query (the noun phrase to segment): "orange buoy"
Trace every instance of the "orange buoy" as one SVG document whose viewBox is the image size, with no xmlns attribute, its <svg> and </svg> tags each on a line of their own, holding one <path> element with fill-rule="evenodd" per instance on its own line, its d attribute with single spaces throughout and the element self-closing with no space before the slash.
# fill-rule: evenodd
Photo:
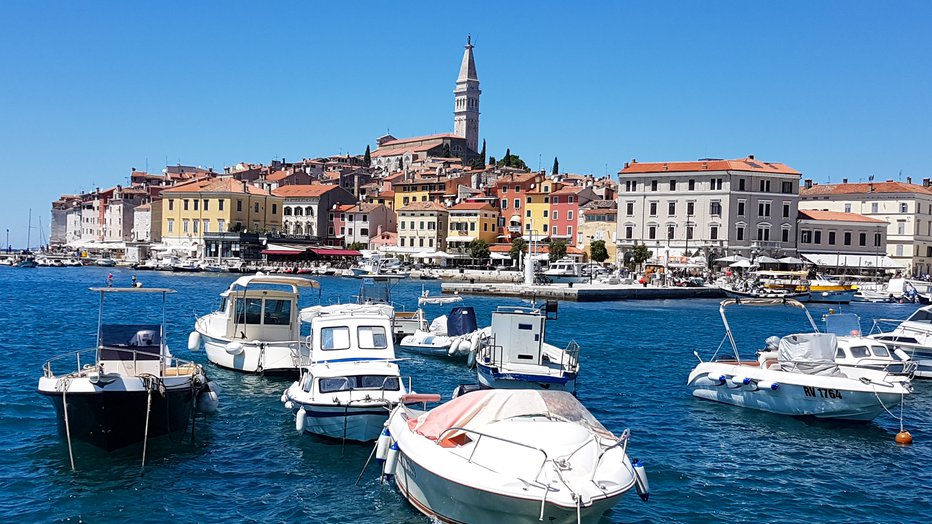
<svg viewBox="0 0 932 524">
<path fill-rule="evenodd" d="M 897 444 L 904 445 L 908 445 L 912 443 L 912 437 L 910 433 L 905 430 L 901 430 L 896 436 L 895 440 Z"/>
</svg>

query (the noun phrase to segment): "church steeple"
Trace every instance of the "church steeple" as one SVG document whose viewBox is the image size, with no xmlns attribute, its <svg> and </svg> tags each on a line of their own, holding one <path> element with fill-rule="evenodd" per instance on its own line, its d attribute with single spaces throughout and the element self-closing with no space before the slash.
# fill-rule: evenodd
<svg viewBox="0 0 932 524">
<path fill-rule="evenodd" d="M 473 53 L 474 47 L 471 43 L 471 36 L 467 36 L 467 41 L 454 93 L 455 97 L 454 123 L 455 127 L 454 134 L 466 138 L 467 147 L 474 152 L 478 151 L 479 105 L 479 97 L 481 93 Z"/>
</svg>

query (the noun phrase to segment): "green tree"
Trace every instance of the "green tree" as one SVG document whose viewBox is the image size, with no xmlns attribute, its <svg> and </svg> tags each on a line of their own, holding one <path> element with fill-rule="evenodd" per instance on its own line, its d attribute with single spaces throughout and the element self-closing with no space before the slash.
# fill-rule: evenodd
<svg viewBox="0 0 932 524">
<path fill-rule="evenodd" d="M 519 259 L 522 253 L 527 252 L 528 243 L 522 238 L 518 237 L 513 240 L 511 244 L 511 248 L 509 254 L 512 259 Z"/>
<path fill-rule="evenodd" d="M 567 241 L 562 239 L 557 239 L 550 242 L 549 247 L 549 258 L 551 262 L 556 261 L 566 256 L 567 248 Z"/>
<path fill-rule="evenodd" d="M 370 147 L 371 146 L 367 145 L 364 156 L 364 163 L 367 167 L 371 165 L 371 154 Z"/>
<path fill-rule="evenodd" d="M 596 240 L 590 243 L 590 260 L 600 263 L 604 262 L 608 257 L 608 253 L 605 244 L 605 240 Z"/>
<path fill-rule="evenodd" d="M 485 240 L 479 239 L 475 239 L 468 244 L 469 254 L 471 258 L 478 259 L 488 259 L 490 256 L 489 244 Z"/>
<path fill-rule="evenodd" d="M 482 146 L 480 154 L 481 167 L 484 168 L 486 164 L 486 142 L 484 138 L 483 141 Z"/>
<path fill-rule="evenodd" d="M 554 159 L 551 175 L 555 175 L 559 173 L 559 164 L 558 159 L 556 156 Z"/>
<path fill-rule="evenodd" d="M 526 170 L 528 169 L 526 163 L 517 155 L 511 155 L 510 148 L 506 150 L 506 154 L 504 158 L 496 163 L 495 165 L 501 167 L 509 167 L 521 169 Z M 494 160 L 490 158 L 490 163 Z"/>
<path fill-rule="evenodd" d="M 354 250 L 358 251 L 362 250 L 367 249 L 367 245 L 360 242 L 354 242 L 345 247 L 350 250 Z"/>
<path fill-rule="evenodd" d="M 492 156 L 490 156 L 488 160 L 488 165 L 494 166 L 497 165 L 496 160 L 496 158 Z"/>
<path fill-rule="evenodd" d="M 644 244 L 639 244 L 634 247 L 632 251 L 633 255 L 632 261 L 636 267 L 640 266 L 649 259 L 650 259 L 653 254 Z"/>
</svg>

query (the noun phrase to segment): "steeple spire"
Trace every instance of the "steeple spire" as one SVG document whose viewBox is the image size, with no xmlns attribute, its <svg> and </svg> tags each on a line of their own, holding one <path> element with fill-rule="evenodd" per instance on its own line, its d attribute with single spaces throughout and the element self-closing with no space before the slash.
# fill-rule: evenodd
<svg viewBox="0 0 932 524">
<path fill-rule="evenodd" d="M 473 52 L 474 47 L 471 43 L 471 35 L 468 35 L 462 62 L 457 82 L 465 82 L 469 80 L 478 81 L 474 59 Z"/>
</svg>

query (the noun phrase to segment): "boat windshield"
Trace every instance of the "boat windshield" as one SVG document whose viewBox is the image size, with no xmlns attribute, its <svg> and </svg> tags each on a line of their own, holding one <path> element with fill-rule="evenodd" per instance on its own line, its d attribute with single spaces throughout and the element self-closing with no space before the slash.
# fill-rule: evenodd
<svg viewBox="0 0 932 524">
<path fill-rule="evenodd" d="M 858 316 L 850 313 L 838 313 L 825 316 L 825 332 L 834 334 L 837 336 L 861 336 L 861 330 Z"/>
<path fill-rule="evenodd" d="M 932 324 L 932 311 L 925 308 L 921 308 L 908 318 L 907 321 L 921 323 Z"/>
<path fill-rule="evenodd" d="M 352 375 L 340 377 L 328 377 L 319 379 L 319 388 L 321 393 L 327 393 L 343 391 L 363 389 L 372 390 L 383 390 L 396 391 L 400 389 L 400 381 L 398 377 L 387 376 L 383 375 Z"/>
</svg>

